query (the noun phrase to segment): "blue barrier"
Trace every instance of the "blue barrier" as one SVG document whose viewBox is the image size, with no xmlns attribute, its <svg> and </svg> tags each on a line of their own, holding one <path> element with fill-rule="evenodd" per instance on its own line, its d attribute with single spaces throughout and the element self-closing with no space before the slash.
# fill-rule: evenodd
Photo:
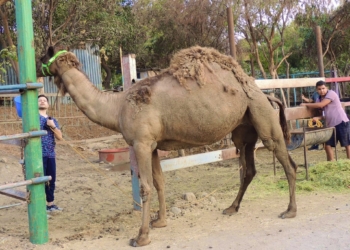
<svg viewBox="0 0 350 250">
<path fill-rule="evenodd" d="M 21 95 L 14 97 L 15 106 L 16 108 L 17 114 L 21 119 L 22 117 L 21 102 Z"/>
</svg>

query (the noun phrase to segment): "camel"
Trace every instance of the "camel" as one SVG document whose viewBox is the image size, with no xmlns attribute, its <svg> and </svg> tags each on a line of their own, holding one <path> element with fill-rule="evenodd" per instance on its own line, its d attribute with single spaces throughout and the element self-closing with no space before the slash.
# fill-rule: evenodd
<svg viewBox="0 0 350 250">
<path fill-rule="evenodd" d="M 272 151 L 283 166 L 289 185 L 289 204 L 287 210 L 280 214 L 280 218 L 292 218 L 296 216 L 297 208 L 295 198 L 296 165 L 288 154 L 285 141 L 289 135 L 282 103 L 277 99 L 266 96 L 255 83 L 253 78 L 247 76 L 237 62 L 231 57 L 221 54 L 216 49 L 196 46 L 178 52 L 173 57 L 169 67 L 156 76 L 139 81 L 123 92 L 109 93 L 98 90 L 81 70 L 79 61 L 73 53 L 66 51 L 60 51 L 60 47 L 50 47 L 37 64 L 37 76 L 50 75 L 55 76 L 55 83 L 62 94 L 68 92 L 78 107 L 93 122 L 122 134 L 126 142 L 134 149 L 139 169 L 140 191 L 142 202 L 142 221 L 138 236 L 130 240 L 130 246 L 144 246 L 151 242 L 149 237 L 150 225 L 155 229 L 167 226 L 163 175 L 157 150 L 177 150 L 211 144 L 220 140 L 228 134 L 232 132 L 232 139 L 240 154 L 240 164 L 242 164 L 241 181 L 238 193 L 231 206 L 224 210 L 222 214 L 231 215 L 237 213 L 245 191 L 255 175 L 254 152 L 256 143 L 259 137 L 265 147 Z M 152 192 L 152 182 L 157 192 L 159 204 L 158 217 L 150 222 L 150 203 Z M 279 117 L 269 101 L 275 101 L 280 107 Z"/>
</svg>

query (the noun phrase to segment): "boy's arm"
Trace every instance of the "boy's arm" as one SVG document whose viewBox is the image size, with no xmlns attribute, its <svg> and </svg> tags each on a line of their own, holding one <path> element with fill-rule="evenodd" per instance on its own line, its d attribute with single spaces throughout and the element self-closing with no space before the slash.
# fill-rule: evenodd
<svg viewBox="0 0 350 250">
<path fill-rule="evenodd" d="M 63 139 L 61 130 L 57 127 L 53 128 L 50 129 L 53 131 L 53 132 L 56 139 L 61 140 Z"/>
<path fill-rule="evenodd" d="M 50 126 L 50 128 L 53 132 L 56 139 L 61 140 L 63 139 L 61 130 L 59 129 L 59 125 L 56 119 L 53 119 L 54 126 Z"/>
</svg>

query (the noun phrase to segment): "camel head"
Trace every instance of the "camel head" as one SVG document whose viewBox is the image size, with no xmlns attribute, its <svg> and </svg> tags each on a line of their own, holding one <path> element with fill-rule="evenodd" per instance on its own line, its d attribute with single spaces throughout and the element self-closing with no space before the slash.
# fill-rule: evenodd
<svg viewBox="0 0 350 250">
<path fill-rule="evenodd" d="M 66 71 L 72 68 L 76 68 L 80 71 L 80 63 L 76 56 L 73 53 L 66 50 L 61 46 L 50 46 L 44 56 L 41 57 L 36 66 L 36 71 L 37 77 L 54 76 L 54 82 L 57 87 L 62 95 L 63 95 L 67 92 L 65 87 L 63 84 L 61 77 Z"/>
</svg>

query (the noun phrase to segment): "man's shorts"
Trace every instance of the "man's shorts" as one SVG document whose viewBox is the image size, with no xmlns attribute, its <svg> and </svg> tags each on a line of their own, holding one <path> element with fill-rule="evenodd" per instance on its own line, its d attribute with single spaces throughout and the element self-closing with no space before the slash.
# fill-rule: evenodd
<svg viewBox="0 0 350 250">
<path fill-rule="evenodd" d="M 339 140 L 341 146 L 344 147 L 350 145 L 350 122 L 343 122 L 335 126 L 336 132 L 336 140 L 334 140 L 334 133 L 333 133 L 331 138 L 326 142 L 326 145 L 328 145 L 332 147 L 335 147 L 335 142 L 336 144 Z"/>
</svg>

